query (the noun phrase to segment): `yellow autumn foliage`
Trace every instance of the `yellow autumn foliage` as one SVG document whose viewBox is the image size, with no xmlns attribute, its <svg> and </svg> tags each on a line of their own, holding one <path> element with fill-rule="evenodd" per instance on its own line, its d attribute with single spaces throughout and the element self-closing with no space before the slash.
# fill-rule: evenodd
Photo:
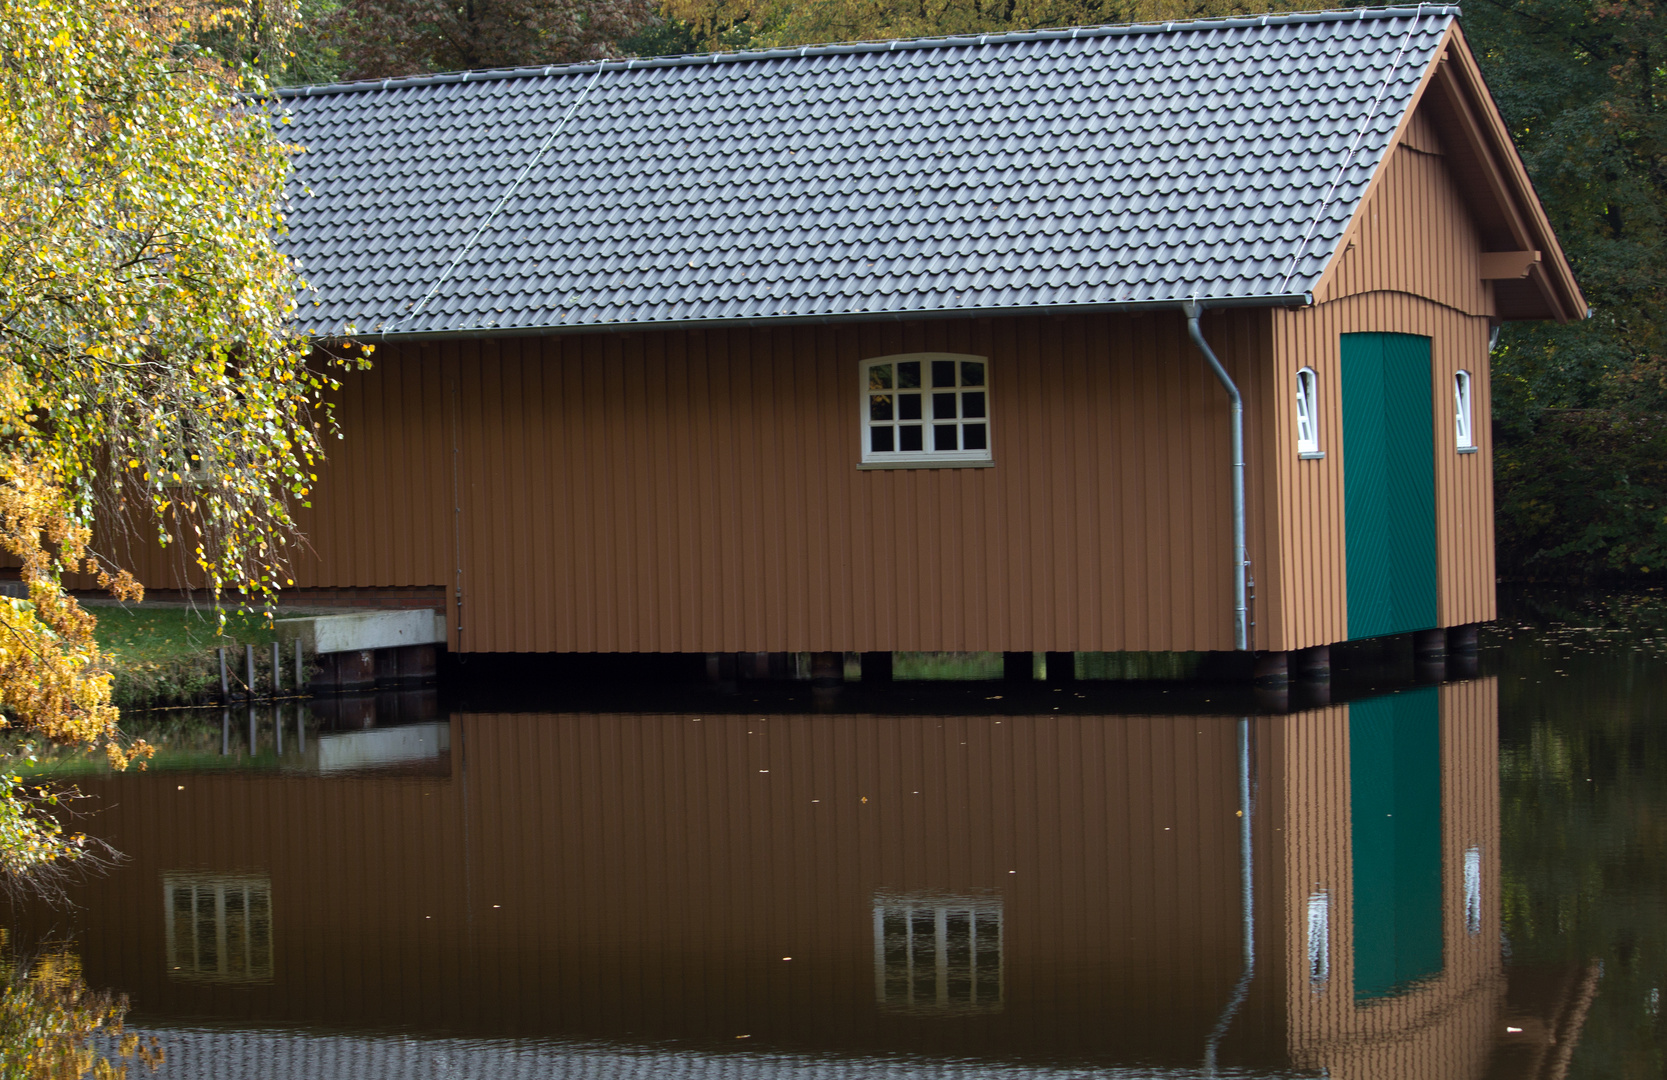
<svg viewBox="0 0 1667 1080">
<path fill-rule="evenodd" d="M 211 0 L 152 6 L 147 0 L 0 0 L 0 549 L 19 564 L 28 596 L 0 598 L 0 725 L 102 752 L 118 768 L 148 753 L 148 747 L 121 738 L 108 667 L 92 635 L 94 620 L 62 586 L 67 574 L 85 575 L 124 599 L 142 595 L 121 557 L 135 546 L 158 542 L 173 552 L 182 578 L 251 607 L 271 609 L 295 539 L 291 505 L 306 502 L 332 423 L 324 395 L 336 385 L 328 371 L 343 360 L 322 356 L 295 328 L 293 314 L 302 282 L 279 246 L 291 147 L 277 138 L 256 76 L 227 68 L 193 44 L 225 11 Z M 62 831 L 47 793 L 25 791 L 14 779 L 0 784 L 0 887 L 88 853 L 84 839 Z"/>
</svg>

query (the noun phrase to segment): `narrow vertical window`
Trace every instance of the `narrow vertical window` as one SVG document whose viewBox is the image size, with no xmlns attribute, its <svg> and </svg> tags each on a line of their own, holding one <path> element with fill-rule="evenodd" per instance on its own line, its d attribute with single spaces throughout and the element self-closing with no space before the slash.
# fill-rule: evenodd
<svg viewBox="0 0 1667 1080">
<path fill-rule="evenodd" d="M 870 467 L 948 466 L 988 464 L 991 460 L 989 366 L 986 358 L 937 353 L 898 355 L 863 362 L 861 369 L 861 463 Z"/>
<path fill-rule="evenodd" d="M 1454 384 L 1456 445 L 1460 451 L 1475 448 L 1473 433 L 1472 414 L 1471 376 L 1468 371 L 1461 370 L 1455 373 Z"/>
<path fill-rule="evenodd" d="M 1314 370 L 1305 367 L 1297 372 L 1297 437 L 1299 454 L 1310 455 L 1319 455 L 1316 376 Z"/>
<path fill-rule="evenodd" d="M 1482 927 L 1482 911 L 1481 850 L 1480 846 L 1474 845 L 1465 850 L 1463 871 L 1465 920 L 1467 932 L 1472 935 L 1480 934 Z"/>
<path fill-rule="evenodd" d="M 1307 900 L 1307 946 L 1308 972 L 1311 985 L 1316 990 L 1323 988 L 1328 981 L 1330 972 L 1329 895 L 1323 890 L 1316 890 Z"/>
</svg>

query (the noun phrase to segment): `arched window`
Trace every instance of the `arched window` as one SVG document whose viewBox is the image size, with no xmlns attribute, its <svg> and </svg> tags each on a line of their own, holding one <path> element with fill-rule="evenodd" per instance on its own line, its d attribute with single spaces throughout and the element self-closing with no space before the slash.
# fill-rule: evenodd
<svg viewBox="0 0 1667 1080">
<path fill-rule="evenodd" d="M 1297 374 L 1297 437 L 1299 454 L 1320 456 L 1318 433 L 1317 394 L 1316 375 L 1312 368 L 1303 367 Z"/>
<path fill-rule="evenodd" d="M 1461 370 L 1455 373 L 1454 384 L 1456 445 L 1459 451 L 1473 450 L 1476 446 L 1473 434 L 1473 422 L 1471 384 L 1471 374 L 1467 371 Z"/>
</svg>

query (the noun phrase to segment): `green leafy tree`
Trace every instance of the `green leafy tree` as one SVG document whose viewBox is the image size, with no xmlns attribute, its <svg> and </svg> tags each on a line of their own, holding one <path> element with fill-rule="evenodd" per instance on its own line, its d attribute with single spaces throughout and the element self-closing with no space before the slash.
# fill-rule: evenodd
<svg viewBox="0 0 1667 1080">
<path fill-rule="evenodd" d="M 377 78 L 450 70 L 555 63 L 619 54 L 618 42 L 650 20 L 650 0 L 344 0 L 326 29 L 340 44 L 340 55 L 348 78 Z"/>
<path fill-rule="evenodd" d="M 1616 406 L 1653 411 L 1667 410 L 1667 96 L 1667 8 L 1637 0 L 1483 0 L 1466 6 L 1465 26 L 1492 91 L 1594 311 L 1592 320 L 1566 326 L 1523 324 L 1507 327 L 1495 358 L 1499 418 L 1523 432 L 1543 408 Z"/>
<path fill-rule="evenodd" d="M 162 542 L 176 552 L 180 569 L 221 595 L 267 607 L 283 584 L 294 529 L 289 507 L 309 495 L 329 418 L 321 396 L 333 385 L 327 373 L 309 366 L 311 347 L 294 329 L 296 274 L 277 246 L 290 149 L 275 138 L 267 115 L 240 94 L 261 89 L 192 44 L 213 29 L 217 8 L 151 8 L 141 0 L 0 0 L 0 548 L 20 563 L 29 596 L 0 608 L 0 723 L 54 739 L 102 747 L 118 767 L 146 750 L 121 740 L 105 663 L 92 636 L 93 619 L 61 587 L 66 572 L 91 574 L 121 596 L 137 597 L 141 586 L 121 567 L 130 544 Z M 0 784 L 16 813 L 2 813 L 0 870 L 15 883 L 86 851 L 10 784 Z"/>
<path fill-rule="evenodd" d="M 784 46 L 839 41 L 1002 32 L 1048 27 L 1195 18 L 1294 10 L 1310 10 L 1330 6 L 1322 0 L 822 0 L 816 3 L 796 3 L 791 0 L 661 0 L 660 15 L 670 24 L 687 28 L 691 37 L 707 49 Z"/>
</svg>

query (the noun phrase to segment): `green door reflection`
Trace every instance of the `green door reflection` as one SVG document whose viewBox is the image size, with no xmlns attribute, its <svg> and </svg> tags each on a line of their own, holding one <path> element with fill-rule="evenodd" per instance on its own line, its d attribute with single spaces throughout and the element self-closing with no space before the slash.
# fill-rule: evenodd
<svg viewBox="0 0 1667 1080">
<path fill-rule="evenodd" d="M 1441 832 L 1441 762 L 1438 690 L 1428 687 L 1350 705 L 1351 834 L 1353 897 L 1353 987 L 1356 1000 L 1391 997 L 1441 972 L 1443 963 Z"/>
</svg>

